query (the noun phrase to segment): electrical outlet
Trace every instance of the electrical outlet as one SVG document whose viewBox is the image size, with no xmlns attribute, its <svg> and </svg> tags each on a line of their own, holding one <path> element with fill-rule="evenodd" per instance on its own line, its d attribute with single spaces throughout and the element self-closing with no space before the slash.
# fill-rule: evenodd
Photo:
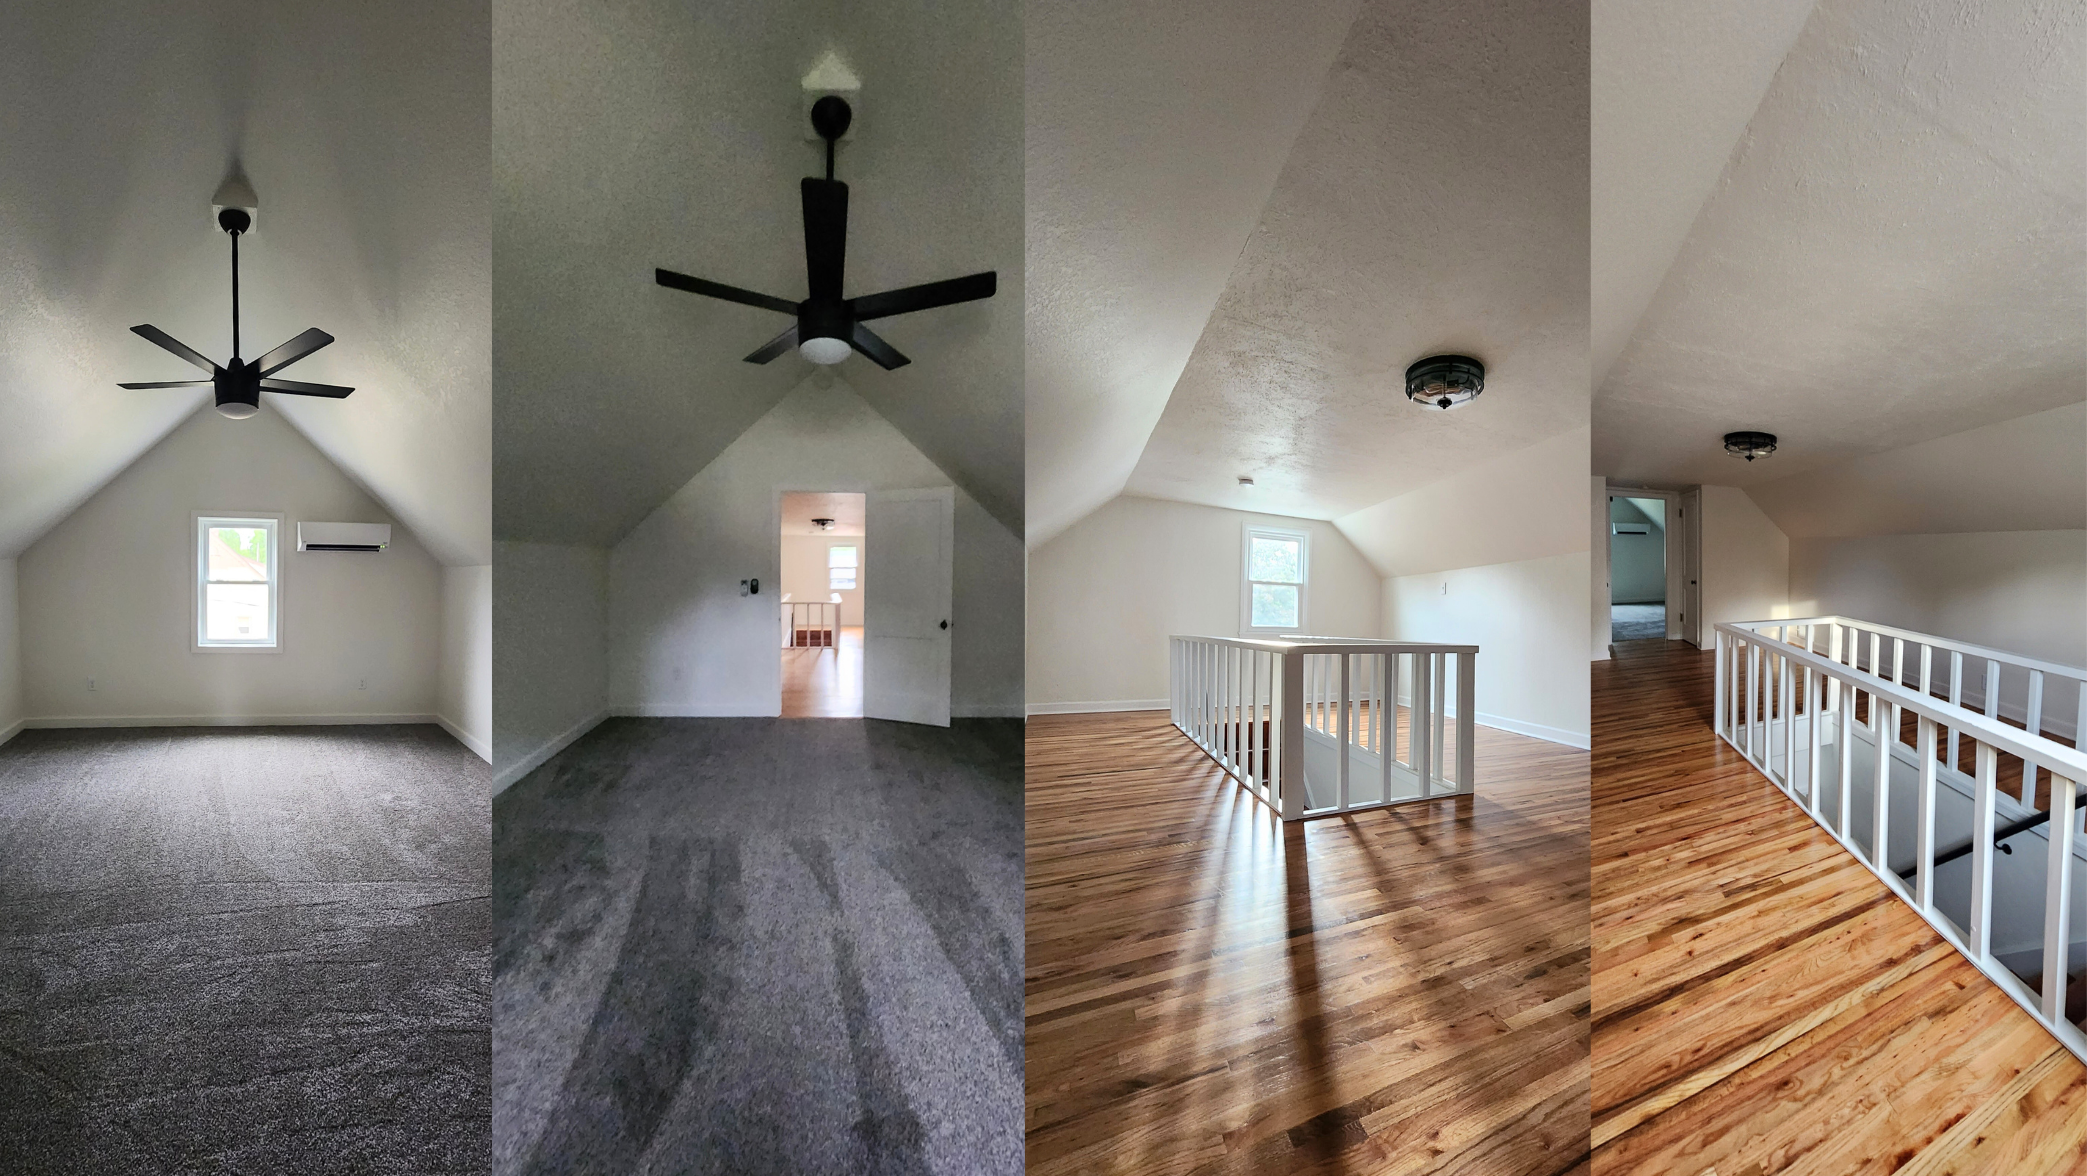
<svg viewBox="0 0 2087 1176">
<path fill-rule="evenodd" d="M 1440 592 L 1441 595 L 1447 595 L 1449 590 L 1449 586 L 1446 580 L 1441 583 Z"/>
<path fill-rule="evenodd" d="M 96 678 L 90 677 L 86 678 L 86 688 L 88 692 L 97 692 Z"/>
</svg>

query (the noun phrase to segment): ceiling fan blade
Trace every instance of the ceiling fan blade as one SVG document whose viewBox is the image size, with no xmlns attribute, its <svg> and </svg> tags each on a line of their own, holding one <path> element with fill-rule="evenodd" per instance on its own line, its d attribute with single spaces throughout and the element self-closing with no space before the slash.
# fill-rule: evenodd
<svg viewBox="0 0 2087 1176">
<path fill-rule="evenodd" d="M 886 370 L 892 370 L 910 363 L 909 359 L 858 321 L 853 327 L 850 343 L 857 350 Z"/>
<path fill-rule="evenodd" d="M 663 269 L 656 269 L 656 282 L 661 285 L 719 299 L 793 315 L 797 314 L 797 304 L 778 298 L 721 284 Z"/>
<path fill-rule="evenodd" d="M 752 353 L 745 357 L 745 362 L 757 364 L 766 364 L 797 345 L 799 341 L 798 328 L 794 325 Z"/>
<path fill-rule="evenodd" d="M 997 285 L 996 271 L 986 272 L 859 297 L 850 302 L 854 317 L 859 321 L 906 313 L 994 296 Z"/>
<path fill-rule="evenodd" d="M 135 326 L 131 329 L 135 333 L 207 372 L 216 372 L 216 365 L 198 352 L 177 340 L 158 328 L 148 324 Z"/>
<path fill-rule="evenodd" d="M 310 328 L 275 348 L 255 361 L 260 376 L 265 377 L 303 358 L 335 341 L 333 336 L 316 328 Z"/>
<path fill-rule="evenodd" d="M 848 193 L 846 183 L 807 177 L 801 181 L 801 189 L 809 299 L 840 301 L 844 271 Z"/>
<path fill-rule="evenodd" d="M 127 389 L 153 389 L 209 386 L 213 385 L 213 380 L 187 380 L 181 381 L 119 383 L 119 387 Z"/>
<path fill-rule="evenodd" d="M 262 379 L 259 385 L 261 389 L 281 393 L 337 398 L 344 398 L 352 392 L 353 388 L 329 385 L 308 383 L 279 379 Z"/>
</svg>

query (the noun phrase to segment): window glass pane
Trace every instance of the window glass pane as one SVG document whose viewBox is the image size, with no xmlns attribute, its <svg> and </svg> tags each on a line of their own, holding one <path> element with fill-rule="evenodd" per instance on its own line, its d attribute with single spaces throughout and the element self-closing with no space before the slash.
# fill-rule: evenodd
<svg viewBox="0 0 2087 1176">
<path fill-rule="evenodd" d="M 1301 545 L 1298 541 L 1258 536 L 1250 538 L 1249 580 L 1301 583 Z"/>
<path fill-rule="evenodd" d="M 208 555 L 208 579 L 212 581 L 266 582 L 268 564 L 267 533 L 264 528 L 212 527 L 209 532 Z"/>
<path fill-rule="evenodd" d="M 205 588 L 205 639 L 211 641 L 265 641 L 269 638 L 268 607 L 269 588 L 264 584 L 207 584 Z"/>
<path fill-rule="evenodd" d="M 857 568 L 858 548 L 851 546 L 843 547 L 833 547 L 829 549 L 829 568 Z"/>
<path fill-rule="evenodd" d="M 830 590 L 853 590 L 856 586 L 856 579 L 853 570 L 838 570 L 830 573 Z"/>
<path fill-rule="evenodd" d="M 1298 586 L 1286 584 L 1253 584 L 1251 590 L 1251 624 L 1255 627 L 1295 627 L 1298 623 Z"/>
</svg>

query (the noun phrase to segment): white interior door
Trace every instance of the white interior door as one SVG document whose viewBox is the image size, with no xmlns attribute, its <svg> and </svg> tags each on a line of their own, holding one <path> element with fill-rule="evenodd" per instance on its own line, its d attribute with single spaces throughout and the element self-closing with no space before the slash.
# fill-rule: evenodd
<svg viewBox="0 0 2087 1176">
<path fill-rule="evenodd" d="M 954 488 L 933 489 L 873 492 L 867 495 L 863 579 L 865 642 L 863 713 L 865 717 L 946 726 L 950 723 L 950 630 L 953 572 Z"/>
</svg>

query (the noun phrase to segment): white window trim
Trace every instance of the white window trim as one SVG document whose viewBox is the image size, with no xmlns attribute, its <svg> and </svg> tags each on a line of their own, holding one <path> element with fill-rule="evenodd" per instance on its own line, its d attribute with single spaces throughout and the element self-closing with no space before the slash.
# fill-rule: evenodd
<svg viewBox="0 0 2087 1176">
<path fill-rule="evenodd" d="M 1308 611 L 1309 601 L 1310 533 L 1304 530 L 1248 523 L 1243 523 L 1239 565 L 1240 601 L 1240 636 L 1263 636 L 1309 633 Z M 1298 617 L 1295 626 L 1253 626 L 1252 615 L 1251 595 L 1254 581 L 1250 580 L 1250 541 L 1257 536 L 1297 541 L 1300 545 L 1300 572 Z"/>
<path fill-rule="evenodd" d="M 191 514 L 194 567 L 192 574 L 191 651 L 200 653 L 239 652 L 280 652 L 283 646 L 282 637 L 283 592 L 281 578 L 283 515 L 252 512 L 196 512 Z M 205 584 L 207 580 L 207 537 L 210 526 L 261 525 L 268 527 L 269 543 L 270 632 L 266 642 L 205 641 Z"/>
</svg>

